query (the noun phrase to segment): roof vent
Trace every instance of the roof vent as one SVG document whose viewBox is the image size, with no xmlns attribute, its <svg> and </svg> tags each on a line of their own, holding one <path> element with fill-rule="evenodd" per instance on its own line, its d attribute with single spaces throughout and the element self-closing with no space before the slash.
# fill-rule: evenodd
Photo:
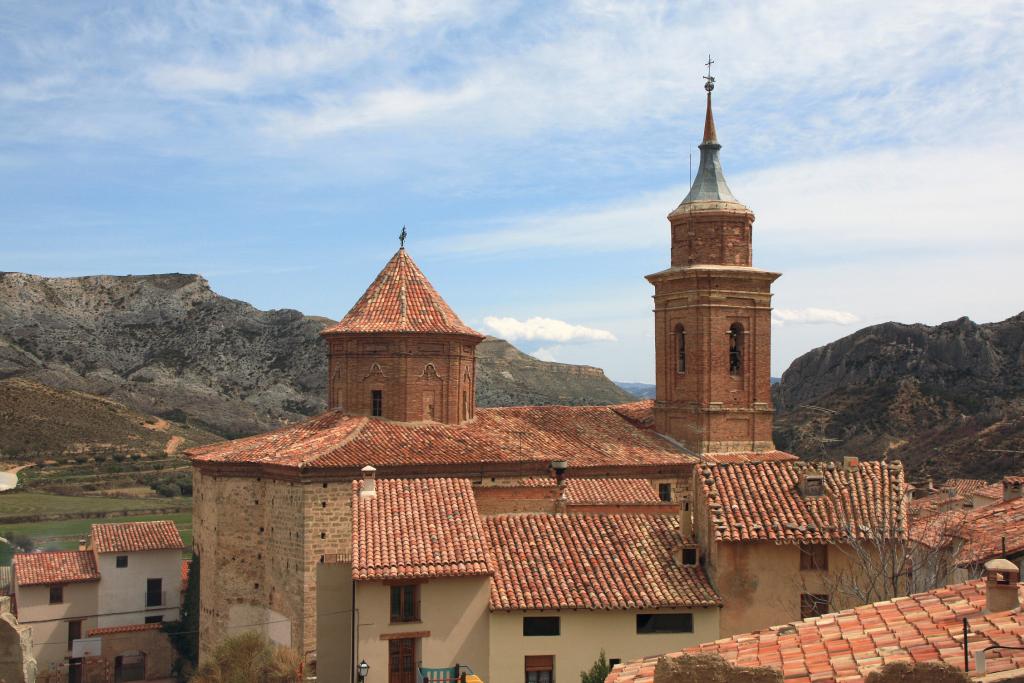
<svg viewBox="0 0 1024 683">
<path fill-rule="evenodd" d="M 1018 585 L 1020 578 L 1020 569 L 1012 562 L 1003 558 L 987 561 L 984 566 L 985 570 L 986 612 L 1001 612 L 1018 609 L 1019 605 Z"/>
<path fill-rule="evenodd" d="M 376 470 L 373 466 L 367 465 L 361 469 L 363 476 L 362 483 L 359 494 L 361 498 L 370 497 L 376 497 L 376 485 L 375 476 Z"/>
<path fill-rule="evenodd" d="M 824 482 L 824 476 L 822 472 L 812 469 L 807 469 L 801 474 L 800 487 L 800 492 L 803 497 L 819 497 L 823 495 L 825 491 Z"/>
<path fill-rule="evenodd" d="M 1002 484 L 1003 484 L 1003 500 L 1007 501 L 1019 499 L 1022 497 L 1022 485 L 1024 485 L 1024 477 L 1004 477 Z"/>
</svg>

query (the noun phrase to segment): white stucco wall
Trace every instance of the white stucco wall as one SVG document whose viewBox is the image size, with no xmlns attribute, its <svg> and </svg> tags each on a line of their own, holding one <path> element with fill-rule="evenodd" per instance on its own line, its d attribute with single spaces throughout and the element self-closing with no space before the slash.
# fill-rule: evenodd
<svg viewBox="0 0 1024 683">
<path fill-rule="evenodd" d="M 99 626 L 105 627 L 144 623 L 146 616 L 162 615 L 165 621 L 176 620 L 179 614 L 181 595 L 181 564 L 182 558 L 180 550 L 157 550 L 145 552 L 97 554 L 98 567 L 102 578 L 98 585 L 98 600 Z M 162 578 L 163 607 L 146 608 L 146 590 L 148 578 Z M 116 568 L 116 557 L 120 555 L 128 555 L 128 565 L 124 568 Z"/>
<path fill-rule="evenodd" d="M 83 618 L 82 635 L 86 636 L 89 629 L 97 627 L 97 599 L 99 582 L 64 583 L 62 604 L 49 605 L 49 585 L 23 587 L 16 586 L 15 593 L 19 623 L 32 627 L 33 652 L 40 673 L 64 662 L 69 654 L 67 643 L 69 619 Z"/>
</svg>

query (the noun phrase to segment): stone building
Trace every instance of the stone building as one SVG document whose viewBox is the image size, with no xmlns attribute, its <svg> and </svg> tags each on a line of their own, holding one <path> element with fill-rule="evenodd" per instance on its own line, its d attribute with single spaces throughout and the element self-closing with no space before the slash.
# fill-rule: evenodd
<svg viewBox="0 0 1024 683">
<path fill-rule="evenodd" d="M 352 656 L 358 643 L 318 645 L 317 633 L 343 630 L 356 598 L 369 600 L 374 588 L 361 585 L 353 556 L 353 483 L 369 465 L 384 480 L 452 478 L 471 488 L 475 510 L 492 526 L 501 515 L 544 516 L 542 524 L 589 515 L 608 518 L 621 513 L 644 519 L 666 516 L 656 506 L 668 506 L 678 540 L 689 558 L 708 568 L 706 583 L 722 601 L 721 624 L 734 623 L 729 612 L 748 608 L 737 600 L 760 599 L 760 593 L 722 591 L 731 573 L 728 544 L 715 536 L 719 513 L 705 488 L 706 468 L 753 468 L 763 463 L 784 465 L 797 458 L 773 449 L 770 384 L 771 286 L 778 274 L 753 267 L 751 240 L 753 213 L 733 197 L 722 172 L 709 83 L 700 168 L 689 194 L 670 214 L 671 267 L 646 277 L 654 286 L 657 399 L 604 407 L 539 406 L 477 409 L 474 405 L 475 348 L 482 336 L 463 323 L 426 279 L 402 245 L 346 317 L 323 332 L 330 364 L 329 412 L 262 435 L 192 449 L 195 550 L 213 570 L 201 577 L 201 649 L 206 652 L 223 636 L 242 629 L 262 629 L 273 641 L 298 649 L 309 662 Z M 502 627 L 501 609 L 482 587 L 498 580 L 493 566 L 487 575 L 440 577 L 430 585 L 474 584 L 459 594 L 479 608 L 487 600 L 489 633 Z M 770 575 L 777 561 L 788 567 L 771 540 L 744 548 L 744 561 Z M 447 637 L 435 628 L 396 658 L 443 657 L 434 647 Z M 509 662 L 497 663 L 493 647 L 488 670 L 519 678 L 527 653 L 508 649 Z M 757 615 L 764 626 L 790 618 L 794 608 L 790 601 Z M 634 491 L 638 480 L 648 493 L 597 502 L 598 491 Z M 588 528 L 595 555 L 608 550 L 598 526 Z M 401 529 L 375 538 L 381 546 L 408 540 Z M 693 504 L 703 504 L 699 539 L 693 537 Z M 571 573 L 558 580 L 579 587 L 588 579 Z M 743 509 L 755 491 L 741 491 L 734 504 Z M 891 496 L 868 485 L 866 496 Z M 513 624 L 527 608 L 517 602 Z"/>
</svg>

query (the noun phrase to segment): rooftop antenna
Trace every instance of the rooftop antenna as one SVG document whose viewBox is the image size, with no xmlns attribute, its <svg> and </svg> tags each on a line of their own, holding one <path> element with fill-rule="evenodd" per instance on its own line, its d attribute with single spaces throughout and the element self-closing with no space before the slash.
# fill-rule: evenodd
<svg viewBox="0 0 1024 683">
<path fill-rule="evenodd" d="M 406 227 L 404 224 L 402 230 L 399 236 L 400 244 L 400 248 L 404 248 L 404 243 L 407 237 L 407 232 Z"/>
</svg>

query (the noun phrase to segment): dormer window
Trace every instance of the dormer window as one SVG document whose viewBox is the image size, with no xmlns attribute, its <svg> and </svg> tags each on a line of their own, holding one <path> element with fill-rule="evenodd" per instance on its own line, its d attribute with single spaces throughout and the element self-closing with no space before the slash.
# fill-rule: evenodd
<svg viewBox="0 0 1024 683">
<path fill-rule="evenodd" d="M 742 324 L 734 323 L 729 327 L 729 371 L 731 375 L 740 375 L 742 371 L 742 364 L 743 360 L 742 356 L 743 336 L 744 332 Z"/>
</svg>

